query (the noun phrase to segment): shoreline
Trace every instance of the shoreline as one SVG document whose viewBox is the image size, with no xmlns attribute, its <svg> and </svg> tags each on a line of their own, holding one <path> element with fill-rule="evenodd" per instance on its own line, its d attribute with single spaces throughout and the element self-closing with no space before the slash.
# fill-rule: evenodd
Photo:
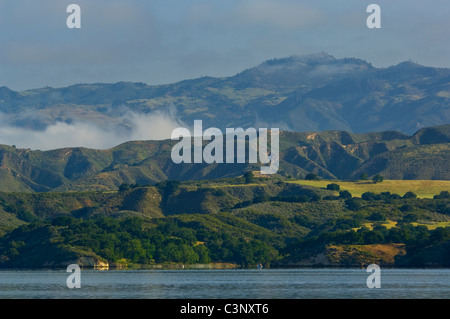
<svg viewBox="0 0 450 319">
<path fill-rule="evenodd" d="M 179 264 L 165 265 L 161 264 L 149 265 L 134 265 L 130 267 L 98 267 L 80 266 L 81 270 L 115 271 L 125 271 L 148 270 L 161 270 L 165 271 L 170 270 L 256 270 L 260 271 L 269 270 L 285 270 L 318 269 L 341 269 L 364 270 L 368 267 L 346 266 L 348 265 L 336 266 L 313 265 L 307 266 L 285 267 L 265 267 L 261 269 L 254 267 L 244 267 L 234 264 L 225 264 L 216 263 L 212 264 Z M 51 271 L 60 271 L 68 269 L 64 267 L 18 267 L 16 268 L 0 268 L 0 271 L 36 271 L 40 270 Z M 443 270 L 450 269 L 450 267 L 434 267 L 430 266 L 426 267 L 415 267 L 411 266 L 405 267 L 381 266 L 380 269 L 399 270 Z"/>
</svg>

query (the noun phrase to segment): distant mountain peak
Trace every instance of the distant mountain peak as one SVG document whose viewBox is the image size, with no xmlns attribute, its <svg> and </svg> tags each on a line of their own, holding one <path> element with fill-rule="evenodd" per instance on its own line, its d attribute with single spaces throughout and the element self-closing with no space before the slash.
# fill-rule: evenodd
<svg viewBox="0 0 450 319">
<path fill-rule="evenodd" d="M 398 64 L 394 66 L 391 67 L 401 69 L 412 68 L 425 68 L 425 66 L 421 65 L 416 62 L 409 60 L 410 61 L 405 61 Z"/>
<path fill-rule="evenodd" d="M 0 101 L 10 100 L 11 99 L 16 98 L 20 95 L 18 93 L 12 90 L 5 86 L 1 86 L 3 87 L 0 87 Z"/>
<path fill-rule="evenodd" d="M 0 89 L 0 94 L 10 93 L 15 92 L 13 91 L 6 86 L 1 86 Z"/>
<path fill-rule="evenodd" d="M 269 69 L 274 69 L 287 68 L 292 69 L 315 68 L 319 67 L 322 68 L 330 66 L 334 66 L 345 65 L 350 67 L 349 70 L 354 68 L 358 69 L 361 67 L 366 68 L 364 69 L 373 68 L 371 64 L 361 59 L 352 57 L 348 57 L 340 59 L 336 59 L 335 57 L 324 52 L 319 53 L 304 55 L 292 55 L 288 57 L 282 58 L 278 58 L 267 60 L 262 63 L 253 69 L 258 69 L 267 71 Z"/>
<path fill-rule="evenodd" d="M 324 52 L 320 52 L 320 53 L 309 54 L 305 55 L 297 56 L 296 57 L 298 60 L 309 64 L 326 63 L 337 61 L 335 57 Z"/>
<path fill-rule="evenodd" d="M 288 57 L 282 58 L 276 58 L 267 60 L 261 64 L 263 65 L 285 65 L 302 63 L 310 65 L 317 64 L 324 64 L 336 61 L 334 57 L 324 52 L 312 54 L 304 55 L 292 55 Z"/>
<path fill-rule="evenodd" d="M 112 132 L 121 127 L 130 128 L 130 123 L 123 118 L 126 111 L 145 114 L 156 112 L 175 114 L 176 122 L 191 123 L 198 119 L 204 120 L 205 126 L 222 128 L 265 125 L 291 131 L 329 130 L 334 129 L 356 132 L 395 130 L 410 134 L 420 127 L 446 124 L 450 123 L 448 84 L 450 69 L 422 66 L 409 60 L 388 68 L 378 68 L 363 60 L 356 57 L 337 58 L 324 52 L 314 54 L 296 55 L 269 60 L 230 77 L 204 77 L 161 85 L 148 85 L 143 83 L 120 82 L 109 84 L 79 84 L 56 89 L 45 88 L 16 92 L 0 86 L 0 112 L 6 114 L 2 124 L 25 129 L 55 124 L 59 122 L 76 123 L 88 122 L 104 127 L 110 125 Z M 2 139 L 7 141 L 3 133 Z"/>
</svg>

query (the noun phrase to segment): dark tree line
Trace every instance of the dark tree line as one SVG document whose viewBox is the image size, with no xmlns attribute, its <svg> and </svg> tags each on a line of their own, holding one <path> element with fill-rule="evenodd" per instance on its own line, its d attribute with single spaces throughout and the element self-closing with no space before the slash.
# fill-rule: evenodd
<svg viewBox="0 0 450 319">
<path fill-rule="evenodd" d="M 63 216 L 54 219 L 48 223 L 38 223 L 21 226 L 5 237 L 1 238 L 0 245 L 5 251 L 0 257 L 5 260 L 13 258 L 25 252 L 35 245 L 34 238 L 40 234 L 49 234 L 57 232 L 60 238 L 59 244 L 90 250 L 111 262 L 119 262 L 124 259 L 134 263 L 144 264 L 172 262 L 189 264 L 196 263 L 225 262 L 235 263 L 245 266 L 253 265 L 259 263 L 270 263 L 277 255 L 277 251 L 266 242 L 256 239 L 246 240 L 223 233 L 195 229 L 179 225 L 176 220 L 169 218 L 156 221 L 156 227 L 147 227 L 142 219 L 133 217 L 120 220 L 108 217 L 95 218 L 87 220 L 78 219 L 68 216 Z M 47 241 L 43 237 L 41 241 Z M 51 249 L 55 251 L 54 245 Z"/>
</svg>

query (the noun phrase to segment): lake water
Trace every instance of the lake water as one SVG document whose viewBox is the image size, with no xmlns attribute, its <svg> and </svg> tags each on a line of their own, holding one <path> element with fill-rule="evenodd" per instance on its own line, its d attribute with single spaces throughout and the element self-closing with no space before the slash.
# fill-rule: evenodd
<svg viewBox="0 0 450 319">
<path fill-rule="evenodd" d="M 364 269 L 239 269 L 227 270 L 81 270 L 81 288 L 68 288 L 66 282 L 69 275 L 65 270 L 0 270 L 0 299 L 38 299 L 42 298 L 55 299 L 106 299 L 110 298 L 119 299 L 310 299 L 371 298 L 396 299 L 429 298 L 433 299 L 450 298 L 450 269 L 381 269 L 380 277 L 381 287 L 369 289 L 366 283 L 369 273 Z"/>
</svg>

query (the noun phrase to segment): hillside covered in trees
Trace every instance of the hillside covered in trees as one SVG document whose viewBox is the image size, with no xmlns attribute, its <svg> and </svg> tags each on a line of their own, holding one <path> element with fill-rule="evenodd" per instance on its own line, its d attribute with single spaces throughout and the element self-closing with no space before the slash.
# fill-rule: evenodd
<svg viewBox="0 0 450 319">
<path fill-rule="evenodd" d="M 123 184 L 118 192 L 24 193 L 0 193 L 0 218 L 2 222 L 0 242 L 0 267 L 64 267 L 73 262 L 86 266 L 131 267 L 168 267 L 175 264 L 224 264 L 236 267 L 251 267 L 262 262 L 267 267 L 328 266 L 341 266 L 358 267 L 371 262 L 394 267 L 449 267 L 450 261 L 450 193 L 444 190 L 432 198 L 417 198 L 413 192 L 398 194 L 387 192 L 377 193 L 367 192 L 358 197 L 334 187 L 321 188 L 295 184 L 284 179 L 250 178 L 239 177 L 198 182 L 165 181 L 152 186 Z"/>
<path fill-rule="evenodd" d="M 175 141 L 166 140 L 162 141 L 139 141 L 127 142 L 110 149 L 102 150 L 82 148 L 65 148 L 47 151 L 36 151 L 8 146 L 0 146 L 0 191 L 9 192 L 33 192 L 102 191 L 116 191 L 121 184 L 133 184 L 150 185 L 167 180 L 202 180 L 237 177 L 250 170 L 254 171 L 259 170 L 259 164 L 228 164 L 185 163 L 175 164 L 171 158 L 171 151 Z M 364 172 L 371 178 L 378 174 L 387 179 L 426 180 L 450 180 L 450 124 L 422 129 L 410 136 L 394 131 L 358 134 L 341 131 L 333 131 L 302 133 L 284 131 L 280 133 L 280 166 L 276 175 L 303 179 L 307 174 L 312 173 L 326 179 L 358 179 Z"/>
</svg>

